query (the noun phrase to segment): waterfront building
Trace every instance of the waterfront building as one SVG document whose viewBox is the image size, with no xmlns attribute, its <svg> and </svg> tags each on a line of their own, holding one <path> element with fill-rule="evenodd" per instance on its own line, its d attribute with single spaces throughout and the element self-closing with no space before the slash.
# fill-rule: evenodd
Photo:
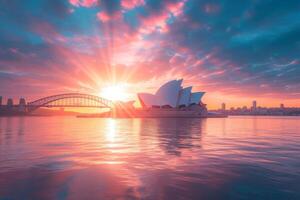
<svg viewBox="0 0 300 200">
<path fill-rule="evenodd" d="M 25 112 L 26 110 L 26 102 L 24 98 L 20 98 L 18 107 L 18 111 L 21 112 Z"/>
<path fill-rule="evenodd" d="M 19 102 L 19 106 L 25 106 L 26 104 L 26 102 L 24 98 L 20 98 Z"/>
<path fill-rule="evenodd" d="M 182 85 L 183 78 L 178 80 L 173 80 L 168 82 L 163 85 L 157 90 L 155 94 L 145 93 L 138 93 L 138 98 L 143 108 L 159 107 L 172 108 L 185 107 L 196 104 L 200 104 L 202 98 L 205 93 L 206 92 L 192 92 L 192 86 L 191 86 L 184 88 L 180 85 Z"/>
<path fill-rule="evenodd" d="M 252 103 L 252 109 L 255 110 L 257 109 L 257 103 L 255 99 Z"/>
<path fill-rule="evenodd" d="M 226 104 L 224 103 L 222 103 L 221 108 L 222 111 L 224 112 L 226 109 Z"/>
<path fill-rule="evenodd" d="M 182 79 L 170 81 L 162 85 L 154 94 L 146 93 L 138 93 L 137 95 L 140 102 L 141 108 L 136 108 L 133 106 L 133 102 L 118 102 L 110 112 L 106 113 L 102 113 L 99 117 L 105 117 L 109 116 L 116 117 L 128 117 L 151 118 L 194 118 L 217 117 L 226 117 L 225 115 L 221 115 L 213 113 L 209 114 L 207 111 L 206 105 L 201 102 L 201 99 L 205 92 L 192 92 L 192 86 L 182 88 Z"/>
<path fill-rule="evenodd" d="M 7 101 L 7 107 L 12 107 L 13 105 L 13 99 L 12 98 L 8 98 Z"/>
</svg>

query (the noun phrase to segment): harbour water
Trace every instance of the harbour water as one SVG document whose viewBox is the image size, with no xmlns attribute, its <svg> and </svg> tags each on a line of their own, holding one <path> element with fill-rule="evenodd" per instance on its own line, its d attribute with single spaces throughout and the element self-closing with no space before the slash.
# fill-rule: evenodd
<svg viewBox="0 0 300 200">
<path fill-rule="evenodd" d="M 199 119 L 115 119 L 60 117 L 0 117 L 0 200 L 13 199 L 120 199 L 236 199 L 300 199 L 300 117 L 242 117 Z"/>
</svg>

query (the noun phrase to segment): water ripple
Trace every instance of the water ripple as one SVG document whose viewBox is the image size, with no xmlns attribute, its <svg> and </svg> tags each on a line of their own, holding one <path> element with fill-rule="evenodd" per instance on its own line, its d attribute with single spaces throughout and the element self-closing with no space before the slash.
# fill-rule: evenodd
<svg viewBox="0 0 300 200">
<path fill-rule="evenodd" d="M 83 119 L 70 117 L 58 118 L 37 118 L 2 118 L 0 122 L 0 199 L 178 199 L 300 199 L 300 118 L 248 117 L 232 117 L 225 119 L 94 119 Z"/>
</svg>

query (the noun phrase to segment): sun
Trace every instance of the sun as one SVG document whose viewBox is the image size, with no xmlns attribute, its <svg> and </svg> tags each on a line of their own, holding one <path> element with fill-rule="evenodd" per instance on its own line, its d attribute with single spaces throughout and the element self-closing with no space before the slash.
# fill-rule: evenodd
<svg viewBox="0 0 300 200">
<path fill-rule="evenodd" d="M 109 100 L 116 101 L 124 101 L 128 100 L 128 96 L 126 84 L 118 84 L 114 85 L 108 86 L 102 89 L 100 93 L 100 96 Z"/>
</svg>

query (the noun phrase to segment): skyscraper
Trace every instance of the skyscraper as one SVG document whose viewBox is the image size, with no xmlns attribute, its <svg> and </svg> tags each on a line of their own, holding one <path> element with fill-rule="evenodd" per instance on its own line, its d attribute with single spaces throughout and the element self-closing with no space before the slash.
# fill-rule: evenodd
<svg viewBox="0 0 300 200">
<path fill-rule="evenodd" d="M 20 106 L 25 106 L 26 102 L 24 98 L 20 98 L 19 103 Z"/>
<path fill-rule="evenodd" d="M 13 108 L 13 99 L 12 98 L 8 98 L 7 100 L 7 104 L 6 107 L 8 110 L 12 110 Z"/>
<path fill-rule="evenodd" d="M 7 101 L 7 107 L 12 107 L 13 105 L 13 99 L 11 98 L 10 97 Z"/>
<path fill-rule="evenodd" d="M 20 98 L 18 107 L 18 111 L 25 112 L 26 110 L 26 102 L 24 98 Z"/>
<path fill-rule="evenodd" d="M 280 104 L 280 108 L 283 109 L 284 109 L 284 104 Z"/>
<path fill-rule="evenodd" d="M 221 106 L 222 111 L 225 111 L 226 109 L 226 104 L 224 103 L 222 103 L 222 108 Z"/>
<path fill-rule="evenodd" d="M 255 99 L 252 104 L 252 109 L 255 110 L 256 110 L 257 107 L 257 103 Z"/>
</svg>

